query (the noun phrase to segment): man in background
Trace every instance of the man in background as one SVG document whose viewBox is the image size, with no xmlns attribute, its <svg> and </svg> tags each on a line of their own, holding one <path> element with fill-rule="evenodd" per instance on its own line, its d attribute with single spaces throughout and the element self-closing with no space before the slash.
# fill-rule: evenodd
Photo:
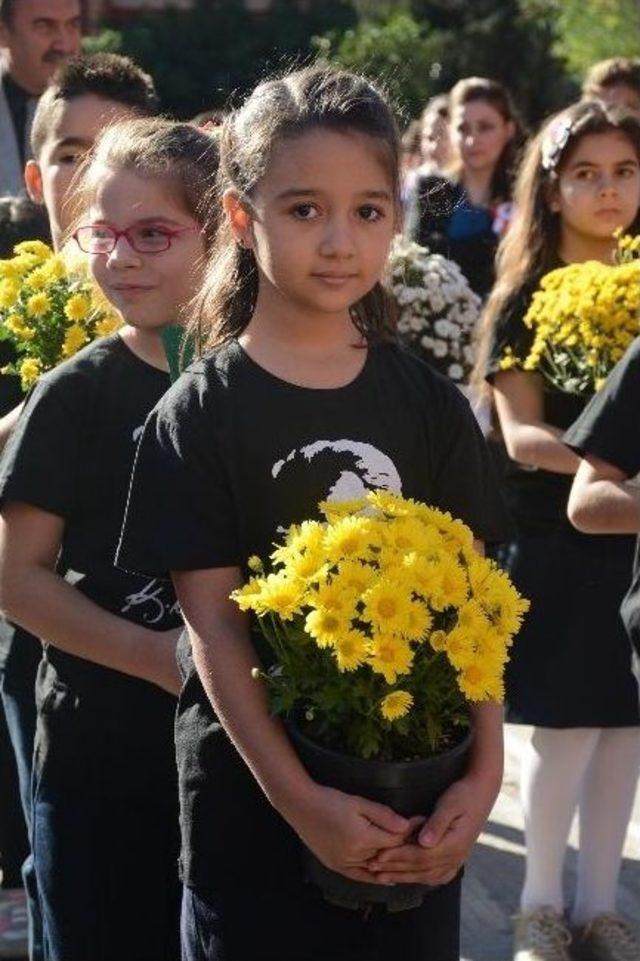
<svg viewBox="0 0 640 961">
<path fill-rule="evenodd" d="M 38 99 L 45 89 L 52 75 L 61 62 L 80 50 L 81 36 L 81 11 L 80 0 L 0 0 L 0 153 L 0 196 L 24 194 L 23 170 L 30 153 L 29 143 L 31 124 Z"/>
</svg>

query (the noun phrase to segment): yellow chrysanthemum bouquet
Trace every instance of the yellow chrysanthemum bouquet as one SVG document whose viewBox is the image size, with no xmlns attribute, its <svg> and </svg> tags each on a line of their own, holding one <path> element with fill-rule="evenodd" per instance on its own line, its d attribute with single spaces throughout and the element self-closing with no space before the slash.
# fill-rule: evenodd
<svg viewBox="0 0 640 961">
<path fill-rule="evenodd" d="M 81 348 L 96 338 L 113 332 L 123 323 L 92 281 L 84 258 L 72 258 L 56 254 L 45 244 L 39 241 L 26 241 L 14 247 L 14 258 L 0 261 L 0 339 L 8 339 L 14 344 L 18 357 L 16 362 L 5 367 L 1 372 L 18 374 L 26 391 L 40 375 L 74 354 Z"/>
<path fill-rule="evenodd" d="M 358 501 L 320 504 L 323 521 L 308 521 L 292 526 L 272 555 L 273 569 L 266 573 L 257 557 L 249 562 L 256 575 L 232 596 L 242 610 L 254 612 L 276 660 L 268 670 L 255 672 L 269 683 L 273 713 L 295 718 L 305 734 L 329 748 L 357 757 L 391 761 L 408 760 L 438 754 L 460 738 L 469 724 L 468 702 L 503 698 L 503 672 L 511 643 L 529 603 L 521 599 L 505 573 L 475 551 L 470 529 L 444 512 L 379 489 Z"/>
<path fill-rule="evenodd" d="M 518 357 L 510 349 L 500 362 L 502 370 L 517 367 L 530 371 L 538 371 L 552 384 L 566 393 L 589 396 L 601 388 L 610 372 L 632 342 L 640 333 L 640 237 L 620 237 L 616 263 L 611 265 L 595 262 L 578 263 L 557 269 L 544 276 L 523 322 L 535 333 L 532 345 L 527 357 Z"/>
</svg>

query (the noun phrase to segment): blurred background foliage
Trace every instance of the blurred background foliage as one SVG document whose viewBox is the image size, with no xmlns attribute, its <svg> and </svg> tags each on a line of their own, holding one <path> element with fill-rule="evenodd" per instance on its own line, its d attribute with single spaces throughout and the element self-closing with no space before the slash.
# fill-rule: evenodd
<svg viewBox="0 0 640 961">
<path fill-rule="evenodd" d="M 268 73 L 321 56 L 385 81 L 405 120 L 417 115 L 428 97 L 447 90 L 461 77 L 475 75 L 494 77 L 508 85 L 525 120 L 532 125 L 576 96 L 582 75 L 593 61 L 616 55 L 637 56 L 640 49 L 640 3 L 636 0 L 396 0 L 322 0 L 301 10 L 295 0 L 276 0 L 270 13 L 257 16 L 246 11 L 241 5 L 198 0 L 192 12 L 174 10 L 137 16 L 127 23 L 105 22 L 100 32 L 87 40 L 90 49 L 116 50 L 132 56 L 154 75 L 166 110 L 182 118 L 232 103 Z"/>
</svg>

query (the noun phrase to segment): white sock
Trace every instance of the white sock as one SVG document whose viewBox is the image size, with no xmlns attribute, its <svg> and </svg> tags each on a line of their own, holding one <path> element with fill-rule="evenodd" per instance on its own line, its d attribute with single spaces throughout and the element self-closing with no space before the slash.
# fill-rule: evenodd
<svg viewBox="0 0 640 961">
<path fill-rule="evenodd" d="M 521 898 L 521 909 L 527 912 L 543 906 L 551 906 L 560 914 L 563 909 L 562 873 L 568 835 L 573 817 L 577 807 L 584 777 L 598 741 L 600 729 L 586 728 L 553 729 L 548 728 L 534 728 L 533 737 L 523 753 L 521 772 L 521 798 L 524 812 L 526 845 L 526 876 Z"/>
<path fill-rule="evenodd" d="M 578 877 L 575 901 L 571 914 L 572 923 L 579 926 L 586 923 L 598 914 L 615 910 L 617 888 L 624 842 L 633 805 L 640 768 L 640 727 L 601 729 L 597 745 L 587 769 L 580 800 L 580 847 L 578 863 Z"/>
</svg>

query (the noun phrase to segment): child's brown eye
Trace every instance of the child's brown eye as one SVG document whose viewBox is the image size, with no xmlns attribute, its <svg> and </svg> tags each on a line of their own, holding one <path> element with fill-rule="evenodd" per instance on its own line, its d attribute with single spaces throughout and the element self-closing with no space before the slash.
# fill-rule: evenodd
<svg viewBox="0 0 640 961">
<path fill-rule="evenodd" d="M 314 205 L 310 204 L 301 204 L 294 207 L 293 213 L 298 219 L 307 220 L 314 219 L 318 212 Z"/>
<path fill-rule="evenodd" d="M 372 206 L 367 205 L 360 208 L 360 216 L 365 220 L 369 222 L 374 222 L 378 220 L 383 216 L 383 212 L 377 208 Z"/>
</svg>

